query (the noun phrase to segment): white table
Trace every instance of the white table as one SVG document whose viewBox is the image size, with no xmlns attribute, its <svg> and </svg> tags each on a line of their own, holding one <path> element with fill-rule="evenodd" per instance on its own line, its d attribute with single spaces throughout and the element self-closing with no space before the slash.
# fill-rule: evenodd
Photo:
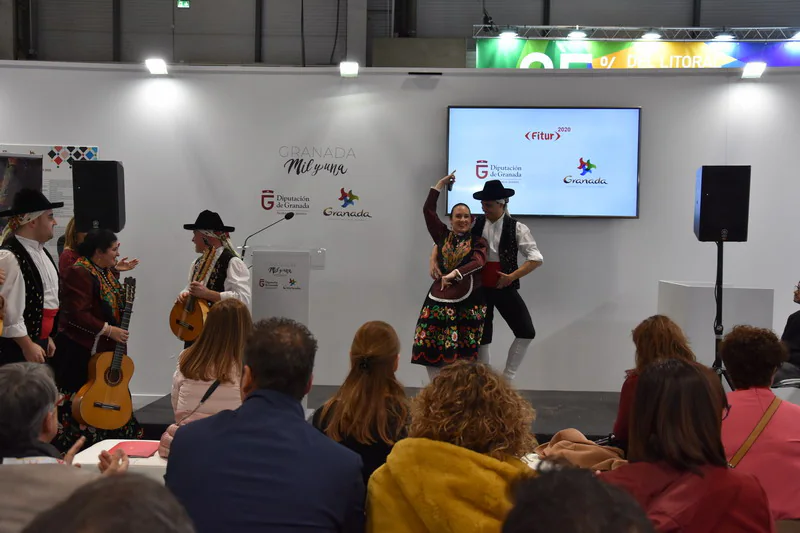
<svg viewBox="0 0 800 533">
<path fill-rule="evenodd" d="M 129 463 L 129 472 L 140 474 L 150 477 L 162 483 L 164 482 L 163 477 L 166 471 L 167 460 L 160 457 L 157 452 L 153 456 L 146 458 L 130 458 Z M 83 465 L 83 468 L 92 469 L 97 469 L 98 459 L 101 452 L 109 450 L 120 443 L 130 441 L 131 439 L 110 439 L 99 442 L 77 454 L 73 462 Z M 157 441 L 142 441 L 145 442 L 159 442 Z"/>
</svg>

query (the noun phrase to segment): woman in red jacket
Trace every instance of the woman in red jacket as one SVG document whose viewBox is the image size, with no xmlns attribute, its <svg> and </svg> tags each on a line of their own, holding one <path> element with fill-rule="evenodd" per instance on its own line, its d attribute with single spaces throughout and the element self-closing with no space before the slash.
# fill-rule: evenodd
<svg viewBox="0 0 800 533">
<path fill-rule="evenodd" d="M 79 259 L 62 273 L 59 320 L 58 324 L 59 332 L 55 339 L 57 350 L 49 362 L 54 370 L 57 386 L 64 399 L 58 408 L 59 430 L 53 444 L 64 453 L 81 437 L 86 437 L 86 448 L 105 439 L 141 439 L 143 431 L 133 416 L 127 424 L 117 430 L 103 430 L 77 423 L 72 414 L 72 398 L 88 380 L 89 362 L 92 356 L 99 352 L 114 351 L 118 343 L 128 343 L 128 332 L 120 327 L 125 301 L 123 290 L 118 278 L 119 273 L 113 269 L 119 255 L 119 243 L 115 234 L 107 229 L 90 231 L 78 247 Z"/>
<path fill-rule="evenodd" d="M 628 464 L 601 475 L 601 479 L 625 489 L 639 502 L 659 532 L 703 533 L 708 532 L 743 533 L 770 533 L 775 530 L 766 494 L 756 477 L 729 468 L 721 439 L 721 424 L 729 409 L 719 379 L 706 366 L 674 359 L 650 364 L 639 376 L 631 425 Z"/>
<path fill-rule="evenodd" d="M 627 371 L 625 380 L 622 387 L 617 417 L 613 431 L 615 438 L 613 444 L 627 451 L 630 413 L 639 376 L 646 367 L 655 362 L 674 358 L 692 362 L 697 361 L 681 328 L 665 315 L 654 315 L 641 322 L 632 332 L 632 337 L 635 347 L 635 368 Z"/>
</svg>

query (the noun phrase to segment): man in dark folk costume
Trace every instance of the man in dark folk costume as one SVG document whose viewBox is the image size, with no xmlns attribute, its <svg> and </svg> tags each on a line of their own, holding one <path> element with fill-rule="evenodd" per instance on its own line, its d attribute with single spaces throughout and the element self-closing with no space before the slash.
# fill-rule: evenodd
<svg viewBox="0 0 800 533">
<path fill-rule="evenodd" d="M 51 203 L 41 192 L 31 189 L 22 189 L 16 193 L 11 209 L 0 213 L 0 217 L 10 217 L 3 233 L 0 249 L 0 268 L 5 274 L 5 280 L 0 288 L 0 295 L 5 304 L 4 326 L 0 342 L 0 365 L 25 361 L 43 363 L 55 353 L 55 344 L 52 338 L 56 331 L 55 324 L 59 306 L 59 283 L 56 265 L 44 245 L 52 239 L 56 221 L 52 211 L 63 206 L 63 202 Z"/>
</svg>

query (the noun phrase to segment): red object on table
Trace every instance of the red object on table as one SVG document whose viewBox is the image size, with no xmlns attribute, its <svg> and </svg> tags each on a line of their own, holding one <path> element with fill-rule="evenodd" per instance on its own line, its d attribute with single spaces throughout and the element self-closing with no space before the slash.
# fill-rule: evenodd
<svg viewBox="0 0 800 533">
<path fill-rule="evenodd" d="M 132 458 L 148 458 L 154 455 L 158 451 L 159 441 L 126 441 L 118 444 L 107 451 L 113 455 L 114 452 L 119 449 L 125 451 L 128 456 Z"/>
</svg>

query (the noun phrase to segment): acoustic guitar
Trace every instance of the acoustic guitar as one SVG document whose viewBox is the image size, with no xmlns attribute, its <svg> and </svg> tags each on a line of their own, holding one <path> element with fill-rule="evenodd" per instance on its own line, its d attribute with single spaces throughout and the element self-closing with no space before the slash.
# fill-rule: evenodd
<svg viewBox="0 0 800 533">
<path fill-rule="evenodd" d="M 185 342 L 193 342 L 198 338 L 203 329 L 210 305 L 205 301 L 190 295 L 184 303 L 176 302 L 171 310 L 169 318 L 169 325 L 172 332 L 177 338 Z M 201 281 L 205 279 L 213 263 L 215 256 L 215 251 L 211 246 L 204 251 L 200 261 L 200 265 L 192 281 Z"/>
<path fill-rule="evenodd" d="M 79 423 L 101 429 L 108 430 L 118 429 L 128 423 L 131 418 L 133 410 L 129 384 L 134 372 L 134 363 L 125 353 L 125 344 L 118 342 L 114 352 L 103 352 L 93 355 L 88 365 L 89 377 L 88 381 L 72 399 L 72 415 Z M 123 286 L 124 290 L 125 304 L 120 327 L 128 331 L 132 312 L 136 283 L 134 278 L 126 278 Z"/>
</svg>

